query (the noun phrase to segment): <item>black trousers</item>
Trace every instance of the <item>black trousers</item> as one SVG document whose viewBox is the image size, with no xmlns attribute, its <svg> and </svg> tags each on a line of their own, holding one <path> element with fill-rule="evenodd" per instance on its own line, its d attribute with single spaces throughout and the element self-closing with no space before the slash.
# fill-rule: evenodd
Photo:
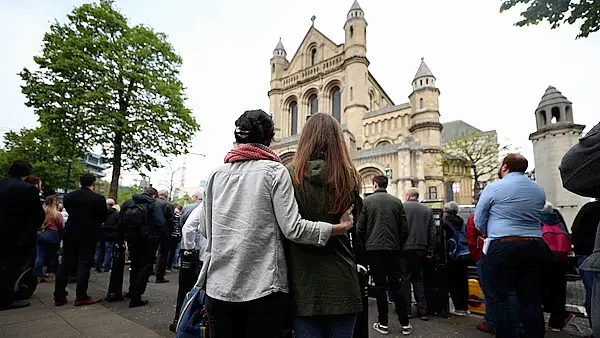
<svg viewBox="0 0 600 338">
<path fill-rule="evenodd" d="M 447 280 L 450 296 L 456 310 L 467 311 L 468 309 L 468 299 L 469 295 L 468 286 L 468 266 L 470 259 L 464 258 L 465 259 L 459 257 L 457 260 L 448 260 L 447 265 Z"/>
<path fill-rule="evenodd" d="M 183 302 L 188 292 L 192 290 L 197 281 L 202 264 L 199 260 L 198 254 L 184 254 L 188 252 L 182 251 L 178 283 L 178 290 L 175 314 L 175 320 L 178 320 Z"/>
<path fill-rule="evenodd" d="M 566 274 L 569 267 L 568 261 L 561 261 L 553 257 L 552 253 L 548 263 L 544 266 L 543 277 L 543 291 L 544 309 L 551 314 L 547 325 L 553 328 L 562 329 L 565 321 L 569 313 L 567 312 L 565 307 L 566 303 L 566 293 L 567 281 Z"/>
<path fill-rule="evenodd" d="M 76 276 L 76 300 L 83 300 L 89 298 L 87 294 L 91 268 L 93 264 L 93 260 L 97 241 L 86 238 L 81 238 L 75 235 L 66 235 L 63 241 L 63 255 L 61 264 L 58 273 L 55 286 L 54 299 L 58 301 L 65 300 L 67 295 L 66 289 L 71 271 L 75 266 L 77 271 Z"/>
<path fill-rule="evenodd" d="M 113 247 L 112 258 L 112 262 L 108 292 L 108 296 L 119 297 L 122 295 L 122 287 L 124 274 L 125 260 L 125 247 L 124 243 L 120 242 L 115 242 Z"/>
<path fill-rule="evenodd" d="M 8 250 L 4 248 L 7 251 L 0 251 L 0 309 L 4 308 L 15 302 L 14 285 L 24 269 L 29 257 L 29 250 Z"/>
<path fill-rule="evenodd" d="M 425 251 L 413 250 L 402 251 L 402 256 L 406 263 L 406 268 L 404 272 L 403 293 L 407 302 L 407 310 L 411 310 L 412 299 L 411 294 L 411 284 L 414 291 L 414 295 L 417 303 L 417 313 L 420 315 L 427 315 L 427 303 L 425 293 L 425 289 L 423 277 L 423 272 L 425 255 Z"/>
<path fill-rule="evenodd" d="M 375 286 L 375 291 L 377 299 L 378 317 L 380 325 L 388 326 L 388 316 L 389 312 L 388 299 L 386 293 L 389 287 L 398 314 L 398 318 L 402 326 L 406 326 L 410 323 L 406 309 L 407 309 L 406 300 L 402 292 L 403 271 L 402 266 L 402 259 L 400 251 L 368 251 L 367 256 L 369 263 L 370 270 Z"/>
<path fill-rule="evenodd" d="M 129 256 L 131 263 L 129 294 L 130 300 L 141 300 L 141 296 L 145 293 L 149 277 L 152 270 L 153 260 L 154 260 L 157 247 L 157 243 L 155 239 L 140 238 L 138 239 L 128 239 Z"/>
<path fill-rule="evenodd" d="M 246 302 L 228 302 L 214 299 L 208 296 L 206 299 L 206 307 L 209 319 L 209 333 L 211 338 L 251 338 L 255 337 L 268 338 L 281 338 L 283 333 L 285 321 L 289 306 L 289 295 L 279 292 L 258 299 Z"/>
<path fill-rule="evenodd" d="M 164 279 L 166 271 L 168 261 L 169 253 L 171 249 L 172 244 L 172 240 L 170 236 L 165 236 L 158 241 L 158 251 L 156 265 L 156 280 Z"/>
<path fill-rule="evenodd" d="M 171 269 L 173 267 L 174 263 L 176 250 L 177 246 L 181 241 L 181 237 L 175 237 L 171 236 L 170 239 L 171 243 L 170 244 L 170 248 L 167 261 L 167 269 Z"/>
</svg>

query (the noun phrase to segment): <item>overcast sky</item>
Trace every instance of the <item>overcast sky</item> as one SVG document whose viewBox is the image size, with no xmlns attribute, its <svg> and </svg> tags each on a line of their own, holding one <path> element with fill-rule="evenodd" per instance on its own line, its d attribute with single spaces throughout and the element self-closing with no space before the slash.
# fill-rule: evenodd
<svg viewBox="0 0 600 338">
<path fill-rule="evenodd" d="M 586 131 L 600 121 L 598 80 L 600 75 L 600 33 L 576 41 L 577 27 L 567 26 L 552 31 L 546 23 L 535 27 L 514 28 L 520 10 L 499 14 L 500 0 L 405 0 L 401 1 L 361 0 L 368 25 L 367 46 L 371 72 L 397 105 L 407 101 L 411 90 L 410 84 L 423 56 L 434 74 L 441 92 L 440 109 L 442 122 L 461 119 L 482 130 L 496 129 L 502 141 L 519 147 L 533 161 L 532 147 L 527 135 L 536 130 L 534 112 L 547 86 L 553 85 L 573 102 L 575 122 L 587 125 Z M 190 156 L 187 163 L 186 186 L 196 186 L 223 158 L 232 145 L 233 122 L 244 110 L 260 108 L 267 111 L 270 74 L 269 60 L 280 36 L 291 58 L 309 28 L 311 15 L 316 15 L 315 26 L 336 43 L 344 43 L 343 25 L 353 0 L 305 0 L 301 1 L 263 0 L 199 0 L 117 0 L 116 4 L 133 24 L 143 23 L 167 34 L 176 51 L 183 56 L 182 80 L 187 88 L 188 104 L 202 127 L 190 151 L 207 154 L 207 158 Z M 33 67 L 32 57 L 40 52 L 42 38 L 53 19 L 63 20 L 69 11 L 86 1 L 70 0 L 1 0 L 0 5 L 0 45 L 2 49 L 0 56 L 0 131 L 36 126 L 36 116 L 25 106 L 17 73 L 24 67 Z M 162 170 L 151 174 L 155 187 L 169 176 Z M 126 184 L 137 175 L 125 174 Z M 182 160 L 175 159 L 175 169 Z M 179 171 L 175 176 L 177 182 L 181 177 Z"/>
</svg>

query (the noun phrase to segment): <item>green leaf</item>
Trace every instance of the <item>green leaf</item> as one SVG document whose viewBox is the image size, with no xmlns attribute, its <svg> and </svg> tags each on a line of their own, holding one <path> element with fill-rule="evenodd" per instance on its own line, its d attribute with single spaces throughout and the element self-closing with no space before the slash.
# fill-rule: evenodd
<svg viewBox="0 0 600 338">
<path fill-rule="evenodd" d="M 160 166 L 158 159 L 184 153 L 195 133 L 201 129 L 185 103 L 184 86 L 178 78 L 182 60 L 167 40 L 165 35 L 142 25 L 130 26 L 125 17 L 114 8 L 112 1 L 103 0 L 97 3 L 85 4 L 76 8 L 69 14 L 65 23 L 54 22 L 44 37 L 42 54 L 33 58 L 39 69 L 35 71 L 24 69 L 20 74 L 23 81 L 22 91 L 26 98 L 26 104 L 34 109 L 43 127 L 51 133 L 65 156 L 78 156 L 87 150 L 97 146 L 101 147 L 113 169 L 110 188 L 110 196 L 116 199 L 118 192 L 118 180 L 123 169 L 137 170 L 141 169 L 152 170 Z"/>
</svg>

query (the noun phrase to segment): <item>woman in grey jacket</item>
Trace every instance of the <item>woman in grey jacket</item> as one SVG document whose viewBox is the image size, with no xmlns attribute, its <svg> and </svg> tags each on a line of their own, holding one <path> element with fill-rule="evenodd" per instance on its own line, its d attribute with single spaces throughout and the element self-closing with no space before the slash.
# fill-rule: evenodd
<svg viewBox="0 0 600 338">
<path fill-rule="evenodd" d="M 273 151 L 268 148 L 275 134 L 272 118 L 262 110 L 246 111 L 236 122 L 235 137 L 238 144 L 225 158 L 225 164 L 217 168 L 209 175 L 198 227 L 199 233 L 207 239 L 205 252 L 200 260 L 204 262 L 197 285 L 204 286 L 207 294 L 206 304 L 211 338 L 252 337 L 277 338 L 281 337 L 289 305 L 288 273 L 283 245 L 283 236 L 292 241 L 299 243 L 324 246 L 331 236 L 344 235 L 353 222 L 350 210 L 343 214 L 338 224 L 309 221 L 301 218 L 294 194 L 294 188 L 288 171 Z"/>
<path fill-rule="evenodd" d="M 595 198 L 600 198 L 600 123 L 594 127 L 571 148 L 564 156 L 559 167 L 564 188 L 578 195 Z M 594 251 L 581 265 L 579 269 L 596 273 L 593 286 L 591 302 L 591 320 L 593 332 L 595 337 L 600 337 L 600 227 L 598 227 L 595 243 L 595 247 Z"/>
</svg>

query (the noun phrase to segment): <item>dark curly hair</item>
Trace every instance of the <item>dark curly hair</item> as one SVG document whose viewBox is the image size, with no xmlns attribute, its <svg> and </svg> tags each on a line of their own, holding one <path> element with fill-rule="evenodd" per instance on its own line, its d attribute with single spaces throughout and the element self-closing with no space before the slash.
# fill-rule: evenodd
<svg viewBox="0 0 600 338">
<path fill-rule="evenodd" d="M 235 124 L 236 128 L 234 134 L 237 143 L 243 144 L 252 143 L 267 145 L 269 145 L 275 134 L 274 124 L 272 118 L 267 113 L 259 109 L 257 110 L 252 110 L 246 111 L 236 120 Z"/>
</svg>

